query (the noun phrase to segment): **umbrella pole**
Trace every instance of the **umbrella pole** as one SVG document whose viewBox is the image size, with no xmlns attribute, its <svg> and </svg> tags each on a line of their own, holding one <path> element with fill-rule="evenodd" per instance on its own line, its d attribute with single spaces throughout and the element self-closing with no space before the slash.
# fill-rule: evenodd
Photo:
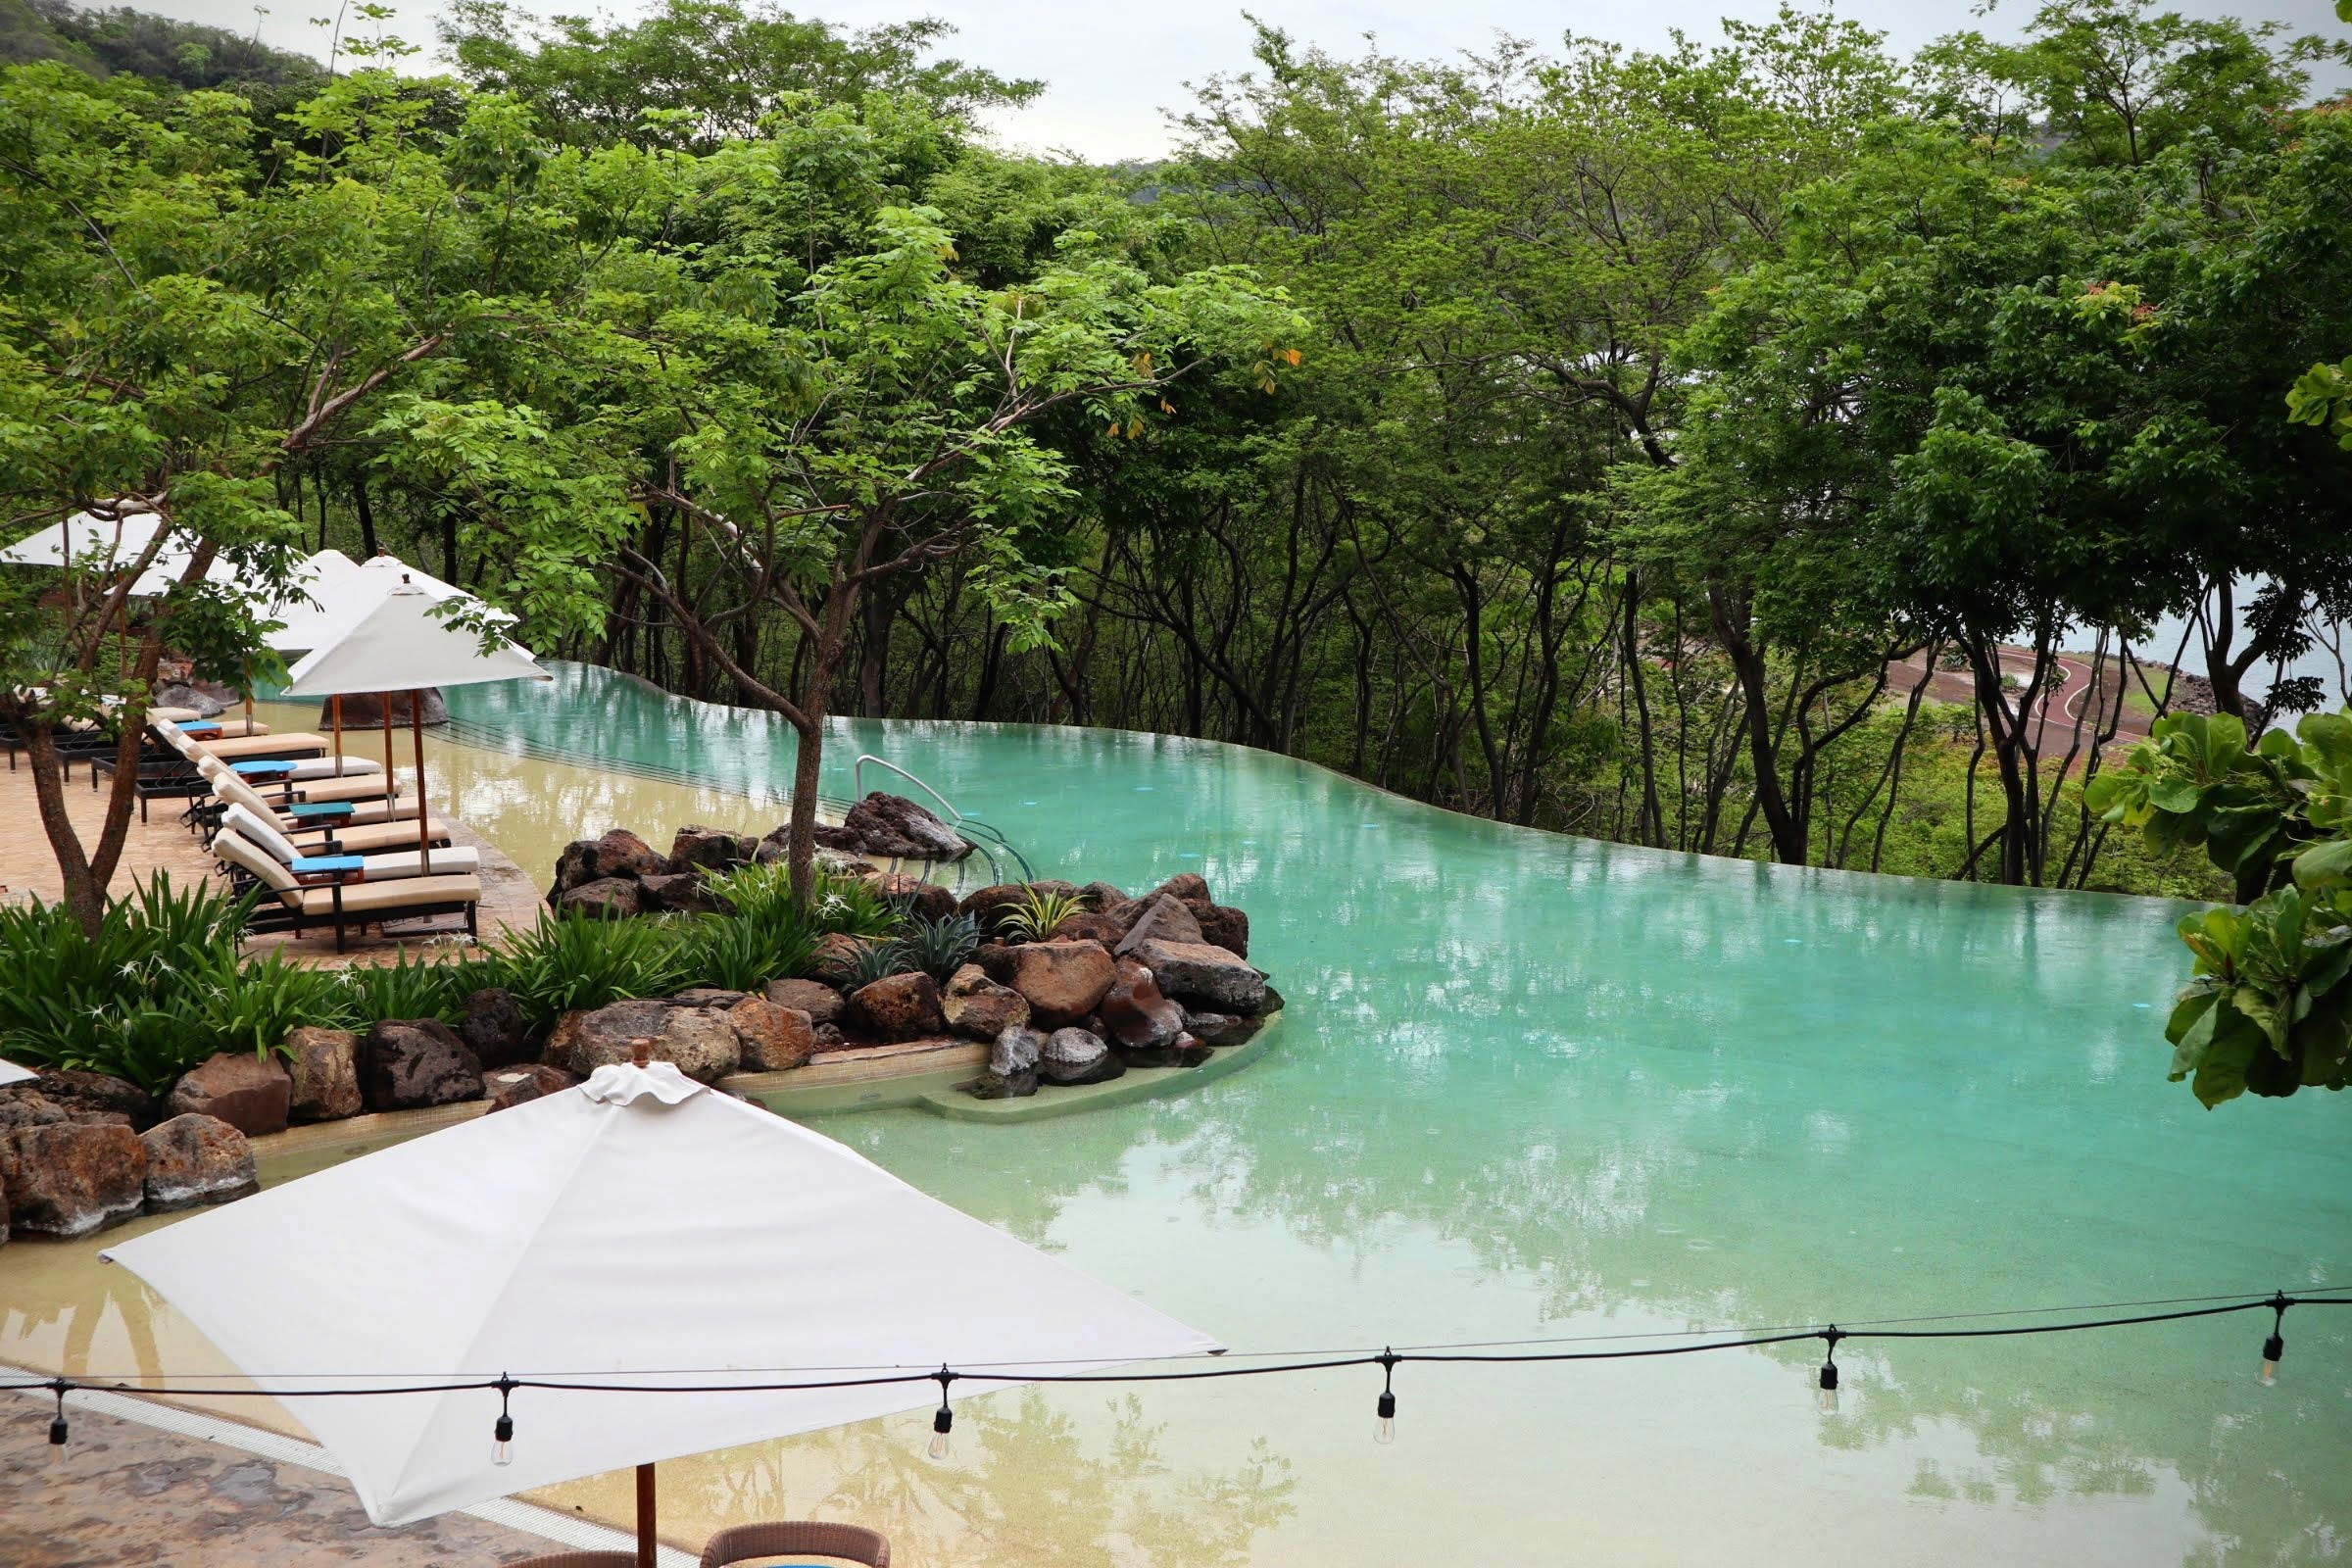
<svg viewBox="0 0 2352 1568">
<path fill-rule="evenodd" d="M 636 1468 L 637 1556 L 638 1568 L 655 1568 L 657 1552 L 656 1520 L 655 1463 L 641 1463 Z"/>
<path fill-rule="evenodd" d="M 342 696 L 338 694 L 330 698 L 330 708 L 337 777 L 341 775 L 343 755 L 342 736 Z"/>
<path fill-rule="evenodd" d="M 419 874 L 430 874 L 429 856 L 429 826 L 426 812 L 425 768 L 421 730 L 421 690 L 412 690 L 410 694 L 412 707 L 412 725 L 416 775 L 416 803 L 419 839 Z"/>
</svg>

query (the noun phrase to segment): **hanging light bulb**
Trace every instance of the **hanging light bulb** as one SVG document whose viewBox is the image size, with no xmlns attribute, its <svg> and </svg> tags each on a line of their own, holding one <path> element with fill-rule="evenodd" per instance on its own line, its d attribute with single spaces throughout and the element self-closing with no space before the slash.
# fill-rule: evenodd
<svg viewBox="0 0 2352 1568">
<path fill-rule="evenodd" d="M 2276 1386 L 2278 1365 L 2283 1354 L 2282 1323 L 2284 1309 L 2293 1302 L 2281 1293 L 2275 1293 L 2269 1303 L 2275 1312 L 2274 1332 L 2266 1339 L 2263 1348 L 2259 1382 L 2262 1387 Z"/>
<path fill-rule="evenodd" d="M 1376 1402 L 1375 1442 L 1384 1446 L 1393 1444 L 1395 1439 L 1395 1418 L 1396 1403 L 1393 1389 L 1393 1369 L 1399 1358 L 1392 1348 L 1384 1347 L 1384 1351 L 1377 1359 L 1384 1369 L 1384 1387 Z"/>
<path fill-rule="evenodd" d="M 56 1397 L 56 1410 L 48 1432 L 49 1457 L 52 1464 L 63 1463 L 69 1437 L 69 1428 L 64 1407 L 65 1383 L 61 1380 L 52 1385 Z"/>
<path fill-rule="evenodd" d="M 953 1413 L 948 1401 L 949 1387 L 956 1375 L 943 1364 L 941 1370 L 932 1376 L 941 1386 L 942 1403 L 935 1413 L 932 1428 L 933 1435 L 927 1449 L 928 1457 L 935 1462 L 944 1462 L 950 1455 Z"/>
<path fill-rule="evenodd" d="M 507 1404 L 514 1385 L 511 1378 L 503 1374 L 496 1385 L 501 1395 L 501 1410 L 494 1424 L 493 1464 L 502 1467 L 510 1465 L 513 1459 L 512 1445 L 514 1427 Z"/>
<path fill-rule="evenodd" d="M 928 1457 L 934 1461 L 944 1461 L 950 1456 L 953 1413 L 944 1403 L 935 1414 L 933 1424 L 933 1434 L 928 1446 Z"/>
<path fill-rule="evenodd" d="M 1820 1369 L 1818 1381 L 1820 1411 L 1826 1415 L 1836 1415 L 1838 1410 L 1839 1374 L 1834 1358 L 1836 1343 L 1844 1336 L 1832 1325 L 1824 1334 L 1828 1348 L 1824 1363 Z"/>
</svg>

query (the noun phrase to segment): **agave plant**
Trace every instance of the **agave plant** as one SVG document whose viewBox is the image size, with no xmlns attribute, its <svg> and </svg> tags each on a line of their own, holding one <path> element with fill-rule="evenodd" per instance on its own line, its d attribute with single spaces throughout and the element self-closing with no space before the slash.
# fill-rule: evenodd
<svg viewBox="0 0 2352 1568">
<path fill-rule="evenodd" d="M 965 961 L 981 941 L 977 916 L 958 912 L 936 920 L 911 915 L 903 927 L 898 939 L 908 964 L 944 982 Z"/>
<path fill-rule="evenodd" d="M 852 953 L 833 965 L 827 977 L 845 992 L 854 992 L 876 981 L 908 971 L 914 967 L 905 946 L 895 939 L 861 941 Z"/>
<path fill-rule="evenodd" d="M 1001 917 L 1003 927 L 1021 941 L 1041 942 L 1070 917 L 1085 911 L 1087 906 L 1082 896 L 1028 886 Z"/>
</svg>

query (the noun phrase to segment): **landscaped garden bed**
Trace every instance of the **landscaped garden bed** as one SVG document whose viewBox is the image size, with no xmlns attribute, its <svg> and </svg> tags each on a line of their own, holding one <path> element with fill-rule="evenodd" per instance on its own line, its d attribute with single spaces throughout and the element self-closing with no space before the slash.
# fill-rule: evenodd
<svg viewBox="0 0 2352 1568">
<path fill-rule="evenodd" d="M 325 969 L 237 954 L 241 906 L 211 888 L 176 889 L 162 878 L 113 909 L 94 940 L 61 910 L 38 906 L 0 910 L 0 1054 L 42 1069 L 38 1080 L 0 1088 L 0 1231 L 76 1237 L 140 1213 L 242 1197 L 257 1180 L 250 1141 L 297 1124 L 483 1101 L 492 1111 L 564 1088 L 649 1041 L 651 1054 L 705 1082 L 771 1092 L 808 1068 L 811 1077 L 973 1058 L 959 1087 L 975 1099 L 1013 1099 L 1102 1083 L 1135 1069 L 1197 1068 L 1254 1036 L 1282 1000 L 1249 958 L 1249 919 L 1189 873 L 1133 896 L 1113 885 L 1048 880 L 984 887 L 960 898 L 937 884 L 858 864 L 823 871 L 808 903 L 793 901 L 785 866 L 759 861 L 756 841 L 689 826 L 663 856 L 626 832 L 575 843 L 564 856 L 573 874 L 627 865 L 632 885 L 658 887 L 669 907 L 645 918 L 616 918 L 627 900 L 601 900 L 602 914 L 574 906 L 489 947 L 433 949 L 387 965 Z"/>
</svg>

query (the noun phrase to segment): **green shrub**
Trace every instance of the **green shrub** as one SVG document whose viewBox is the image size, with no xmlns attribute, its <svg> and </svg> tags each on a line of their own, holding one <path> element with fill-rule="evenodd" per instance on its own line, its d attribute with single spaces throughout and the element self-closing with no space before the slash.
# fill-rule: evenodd
<svg viewBox="0 0 2352 1568">
<path fill-rule="evenodd" d="M 353 1008 L 353 989 L 342 972 L 299 964 L 278 948 L 258 959 L 239 960 L 233 954 L 210 957 L 201 968 L 182 974 L 171 994 L 173 1026 L 183 1033 L 183 1053 L 190 1065 L 217 1052 L 247 1049 L 262 1056 L 281 1049 L 289 1032 L 305 1024 L 340 1028 L 359 1021 Z"/>
<path fill-rule="evenodd" d="M 935 920 L 909 916 L 898 940 L 909 965 L 944 982 L 961 965 L 980 943 L 978 920 L 973 914 L 958 913 Z"/>
<path fill-rule="evenodd" d="M 843 991 L 851 992 L 889 976 L 907 972 L 914 967 L 904 945 L 896 940 L 863 941 L 851 956 L 833 966 L 831 976 Z"/>
<path fill-rule="evenodd" d="M 731 990 L 756 991 L 771 980 L 806 975 L 811 966 L 819 933 L 794 906 L 781 906 L 760 918 L 707 915 L 688 928 L 682 942 L 684 965 L 699 982 Z"/>
<path fill-rule="evenodd" d="M 341 972 L 348 993 L 347 1005 L 359 1028 L 380 1020 L 434 1018 L 453 1026 L 464 1017 L 464 1000 L 481 985 L 470 983 L 487 967 L 478 959 L 413 957 L 405 949 L 392 965 L 356 965 Z M 479 984 L 495 983 L 485 978 Z"/>
<path fill-rule="evenodd" d="M 841 934 L 864 940 L 890 937 L 898 931 L 906 916 L 878 891 L 872 880 L 820 872 L 812 889 L 815 919 L 821 934 Z"/>
<path fill-rule="evenodd" d="M 544 919 L 530 930 L 511 934 L 481 971 L 510 992 L 534 1028 L 545 1031 L 564 1011 L 594 1009 L 617 1001 L 669 994 L 694 982 L 677 927 L 643 919 L 610 919 L 574 913 Z"/>
<path fill-rule="evenodd" d="M 1027 941 L 1043 941 L 1065 920 L 1086 910 L 1086 902 L 1081 896 L 1029 887 L 1024 889 L 1019 898 L 1002 916 L 1002 924 L 1009 933 Z"/>
</svg>

